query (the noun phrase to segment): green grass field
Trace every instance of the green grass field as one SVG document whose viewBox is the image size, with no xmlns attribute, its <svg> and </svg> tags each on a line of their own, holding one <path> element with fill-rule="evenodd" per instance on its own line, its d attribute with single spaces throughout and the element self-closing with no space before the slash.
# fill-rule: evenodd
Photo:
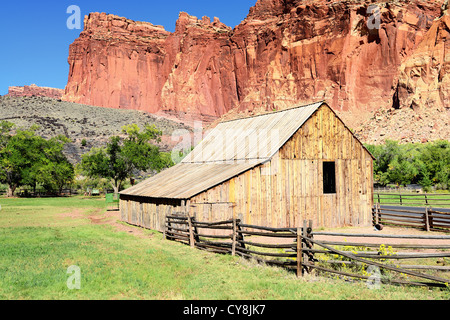
<svg viewBox="0 0 450 320">
<path fill-rule="evenodd" d="M 103 218 L 106 212 L 104 200 L 76 198 L 49 199 L 0 199 L 0 300 L 109 300 L 113 299 L 180 300 L 383 300 L 424 299 L 441 300 L 450 298 L 449 289 L 435 289 L 382 285 L 381 289 L 371 290 L 362 282 L 353 283 L 323 278 L 311 278 L 297 279 L 294 274 L 281 269 L 259 265 L 241 258 L 214 254 L 202 251 L 174 242 L 164 240 L 161 234 L 145 230 L 129 227 L 137 232 L 130 233 L 127 226 L 118 224 L 110 216 L 101 224 L 92 223 L 92 217 Z M 68 289 L 67 281 L 71 275 L 66 272 L 71 265 L 79 266 L 81 273 L 81 289 Z"/>
</svg>

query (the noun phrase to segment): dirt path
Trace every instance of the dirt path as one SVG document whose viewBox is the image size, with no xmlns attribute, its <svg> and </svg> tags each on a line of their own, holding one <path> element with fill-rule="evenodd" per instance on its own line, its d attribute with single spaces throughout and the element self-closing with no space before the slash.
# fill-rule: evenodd
<svg viewBox="0 0 450 320">
<path fill-rule="evenodd" d="M 77 209 L 61 214 L 61 218 L 88 219 L 93 225 L 112 225 L 117 231 L 122 232 L 126 232 L 142 238 L 146 238 L 151 237 L 147 234 L 145 234 L 143 229 L 122 223 L 120 221 L 120 211 L 107 211 L 101 208 L 98 208 L 91 212 L 88 210 Z"/>
</svg>

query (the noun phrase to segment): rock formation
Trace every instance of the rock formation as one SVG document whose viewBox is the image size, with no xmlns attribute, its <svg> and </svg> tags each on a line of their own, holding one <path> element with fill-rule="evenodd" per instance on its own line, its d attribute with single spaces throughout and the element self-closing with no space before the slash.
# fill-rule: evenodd
<svg viewBox="0 0 450 320">
<path fill-rule="evenodd" d="M 426 109 L 439 109 L 450 108 L 450 16 L 446 11 L 443 16 L 434 22 L 432 26 L 414 52 L 401 66 L 397 88 L 394 101 L 394 107 L 399 109 L 406 108 L 411 108 L 415 110 Z"/>
<path fill-rule="evenodd" d="M 7 96 L 14 97 L 33 97 L 31 96 L 40 97 L 46 97 L 56 99 L 61 99 L 64 94 L 64 90 L 60 89 L 45 87 L 39 87 L 34 84 L 33 85 L 20 87 L 14 86 L 9 87 L 9 90 Z"/>
<path fill-rule="evenodd" d="M 64 100 L 68 101 L 105 107 L 141 110 L 153 113 L 162 112 L 176 114 L 192 114 L 199 118 L 203 115 L 215 117 L 224 113 L 231 108 L 237 105 L 235 78 L 229 33 L 232 29 L 219 22 L 217 18 L 212 22 L 205 18 L 200 20 L 185 13 L 181 13 L 174 33 L 166 32 L 163 27 L 141 22 L 136 22 L 112 15 L 92 13 L 85 20 L 85 28 L 78 39 L 71 45 L 69 58 L 70 72 Z"/>
<path fill-rule="evenodd" d="M 405 63 L 418 50 L 427 50 L 427 44 L 419 45 L 441 12 L 442 1 L 428 1 L 420 0 L 383 2 L 379 1 L 291 0 L 258 0 L 245 20 L 233 30 L 214 18 L 212 22 L 208 17 L 198 19 L 185 13 L 180 14 L 174 34 L 162 27 L 102 13 L 93 13 L 86 17 L 84 30 L 70 48 L 69 60 L 70 74 L 63 100 L 105 107 L 132 109 L 205 120 L 219 117 L 231 110 L 278 109 L 295 104 L 325 99 L 336 111 L 367 112 L 390 107 L 399 99 L 409 99 L 401 89 L 409 67 Z M 423 99 L 416 99 L 417 103 L 423 104 Z M 399 75 L 400 66 L 403 73 Z"/>
</svg>

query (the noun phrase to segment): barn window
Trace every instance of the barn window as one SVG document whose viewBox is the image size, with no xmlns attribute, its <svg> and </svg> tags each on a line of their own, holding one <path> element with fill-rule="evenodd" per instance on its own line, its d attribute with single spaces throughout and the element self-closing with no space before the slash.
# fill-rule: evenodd
<svg viewBox="0 0 450 320">
<path fill-rule="evenodd" d="M 336 185 L 335 162 L 323 162 L 323 186 L 324 194 L 332 194 L 336 193 Z"/>
</svg>

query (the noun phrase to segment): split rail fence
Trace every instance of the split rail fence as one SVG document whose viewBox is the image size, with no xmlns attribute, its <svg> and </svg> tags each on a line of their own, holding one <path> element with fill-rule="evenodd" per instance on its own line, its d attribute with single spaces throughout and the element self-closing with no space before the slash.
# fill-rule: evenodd
<svg viewBox="0 0 450 320">
<path fill-rule="evenodd" d="M 406 207 L 401 209 L 395 208 L 382 207 L 378 204 L 373 207 L 373 224 L 391 225 L 405 227 L 410 227 L 419 228 L 428 231 L 450 232 L 450 213 L 439 211 L 439 209 L 432 209 L 427 207 L 423 208 L 408 208 Z"/>
<path fill-rule="evenodd" d="M 307 273 L 317 272 L 336 275 L 340 277 L 364 279 L 371 281 L 375 278 L 367 273 L 368 268 L 376 268 L 391 276 L 380 276 L 379 281 L 383 283 L 445 287 L 450 281 L 449 279 L 429 274 L 428 272 L 450 272 L 450 267 L 444 266 L 427 265 L 400 265 L 392 263 L 393 259 L 429 259 L 450 258 L 450 236 L 426 236 L 427 239 L 449 240 L 447 245 L 423 245 L 401 244 L 389 245 L 389 248 L 401 248 L 409 250 L 408 252 L 386 252 L 380 248 L 380 244 L 359 242 L 325 241 L 316 239 L 322 236 L 332 237 L 387 238 L 396 238 L 417 239 L 419 236 L 399 236 L 327 233 L 313 232 L 311 221 L 305 221 L 302 228 L 273 228 L 244 224 L 238 219 L 214 222 L 199 222 L 193 217 L 181 215 L 166 216 L 166 227 L 164 233 L 165 239 L 179 241 L 196 248 L 222 254 L 229 254 L 255 260 L 261 263 L 278 266 L 292 270 L 300 277 Z M 422 273 L 412 270 L 424 270 L 428 273 Z M 418 253 L 416 250 L 424 250 L 428 252 Z M 406 280 L 405 275 L 411 278 Z"/>
</svg>

